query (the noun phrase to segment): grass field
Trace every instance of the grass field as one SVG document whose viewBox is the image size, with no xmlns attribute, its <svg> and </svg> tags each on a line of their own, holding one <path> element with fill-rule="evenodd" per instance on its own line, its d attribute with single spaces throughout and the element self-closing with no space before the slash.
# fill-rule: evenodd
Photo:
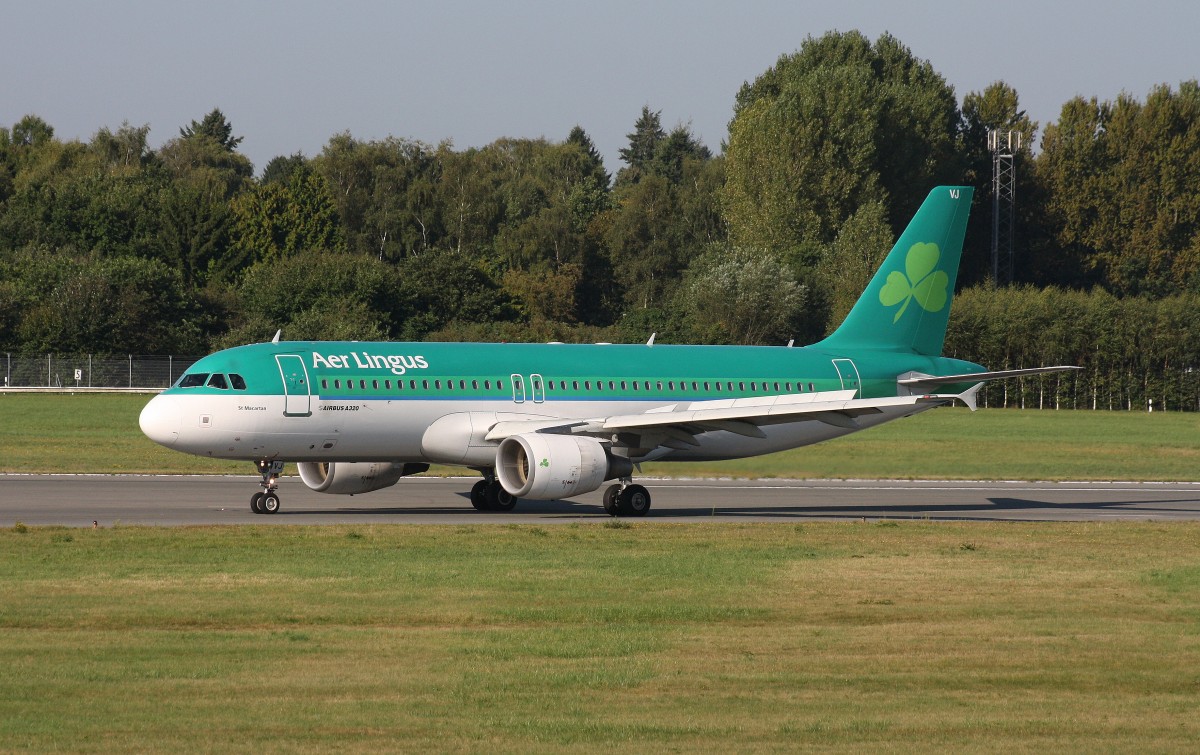
<svg viewBox="0 0 1200 755">
<path fill-rule="evenodd" d="M 939 409 L 830 442 L 763 457 L 712 464 L 647 464 L 646 475 L 824 478 L 1061 479 L 1200 480 L 1200 415 L 1176 413 L 986 410 L 974 413 L 959 408 Z M 148 396 L 79 394 L 73 395 L 0 393 L 0 472 L 252 473 L 249 463 L 208 460 L 167 450 L 150 442 L 138 430 L 137 417 Z"/>
<path fill-rule="evenodd" d="M 787 525 L 661 525 L 268 527 L 77 530 L 15 527 L 0 532 L 0 750 L 125 751 L 639 751 L 1107 751 L 1194 752 L 1200 737 L 1200 562 L 1196 548 L 1200 527 L 1190 524 L 1042 524 L 885 522 Z"/>
</svg>

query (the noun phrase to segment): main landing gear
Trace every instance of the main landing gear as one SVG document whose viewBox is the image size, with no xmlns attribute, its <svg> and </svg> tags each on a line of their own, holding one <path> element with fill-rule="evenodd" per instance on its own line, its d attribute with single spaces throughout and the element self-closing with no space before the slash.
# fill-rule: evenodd
<svg viewBox="0 0 1200 755">
<path fill-rule="evenodd" d="M 620 482 L 609 487 L 605 491 L 603 497 L 604 510 L 611 516 L 645 516 L 651 508 L 651 498 L 647 489 L 643 486 L 636 484 L 631 484 L 630 478 L 623 478 Z"/>
<path fill-rule="evenodd" d="M 506 491 L 492 473 L 484 472 L 485 479 L 478 481 L 472 488 L 470 496 L 473 507 L 481 511 L 512 511 L 519 499 Z"/>
<path fill-rule="evenodd" d="M 278 485 L 278 479 L 283 470 L 284 462 L 277 460 L 270 461 L 262 460 L 257 463 L 258 472 L 263 476 L 260 485 L 265 491 L 254 494 L 251 499 L 251 510 L 256 514 L 273 514 L 279 511 L 281 503 L 280 498 L 276 492 Z"/>
</svg>

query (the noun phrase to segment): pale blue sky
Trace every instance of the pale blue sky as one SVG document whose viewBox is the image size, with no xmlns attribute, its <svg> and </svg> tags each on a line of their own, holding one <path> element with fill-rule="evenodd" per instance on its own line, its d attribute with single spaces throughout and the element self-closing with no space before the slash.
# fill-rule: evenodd
<svg viewBox="0 0 1200 755">
<path fill-rule="evenodd" d="M 363 140 L 396 135 L 434 143 L 449 138 L 458 147 L 481 146 L 501 136 L 563 138 L 577 122 L 589 132 L 613 172 L 621 166 L 616 155 L 644 104 L 661 111 L 665 127 L 688 122 L 713 152 L 720 150 L 738 87 L 799 47 L 805 36 L 858 28 L 872 39 L 889 30 L 946 78 L 960 97 L 1002 79 L 1015 87 L 1031 117 L 1043 124 L 1056 119 L 1062 104 L 1077 94 L 1113 99 L 1124 90 L 1143 100 L 1152 85 L 1200 77 L 1200 2 L 1178 0 L 1104 6 L 1093 1 L 893 2 L 628 1 L 445 2 L 265 2 L 217 0 L 184 3 L 143 0 L 84 2 L 3 0 L 0 14 L 0 125 L 8 126 L 25 114 L 37 113 L 55 127 L 58 137 L 88 139 L 99 128 L 149 124 L 155 148 L 216 106 L 225 112 L 258 171 L 276 154 L 317 154 L 332 134 L 347 130 Z"/>
</svg>

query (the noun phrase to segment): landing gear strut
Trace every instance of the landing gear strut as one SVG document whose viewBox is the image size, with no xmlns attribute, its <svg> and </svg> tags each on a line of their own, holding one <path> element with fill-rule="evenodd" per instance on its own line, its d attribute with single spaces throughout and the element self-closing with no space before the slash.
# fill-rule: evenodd
<svg viewBox="0 0 1200 755">
<path fill-rule="evenodd" d="M 612 516 L 645 516 L 651 508 L 651 498 L 647 489 L 643 486 L 636 484 L 632 484 L 630 478 L 622 478 L 619 483 L 613 485 L 606 489 L 602 499 L 605 512 Z"/>
<path fill-rule="evenodd" d="M 491 470 L 484 470 L 484 479 L 477 482 L 472 488 L 470 498 L 474 508 L 481 511 L 511 511 L 519 500 L 504 489 Z"/>
<path fill-rule="evenodd" d="M 273 514 L 279 511 L 281 503 L 280 498 L 275 491 L 278 487 L 278 479 L 283 470 L 284 462 L 279 460 L 266 461 L 261 459 L 257 464 L 257 468 L 262 477 L 260 485 L 265 491 L 254 494 L 251 499 L 251 510 L 256 514 Z"/>
</svg>

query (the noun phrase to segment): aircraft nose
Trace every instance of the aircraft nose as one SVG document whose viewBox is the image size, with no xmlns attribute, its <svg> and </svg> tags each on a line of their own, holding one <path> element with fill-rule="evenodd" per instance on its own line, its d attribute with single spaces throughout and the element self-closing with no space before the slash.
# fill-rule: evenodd
<svg viewBox="0 0 1200 755">
<path fill-rule="evenodd" d="M 181 421 L 179 413 L 175 408 L 170 398 L 162 396 L 156 396 L 143 408 L 139 418 L 140 428 L 145 435 L 156 443 L 169 447 L 178 441 Z"/>
</svg>

